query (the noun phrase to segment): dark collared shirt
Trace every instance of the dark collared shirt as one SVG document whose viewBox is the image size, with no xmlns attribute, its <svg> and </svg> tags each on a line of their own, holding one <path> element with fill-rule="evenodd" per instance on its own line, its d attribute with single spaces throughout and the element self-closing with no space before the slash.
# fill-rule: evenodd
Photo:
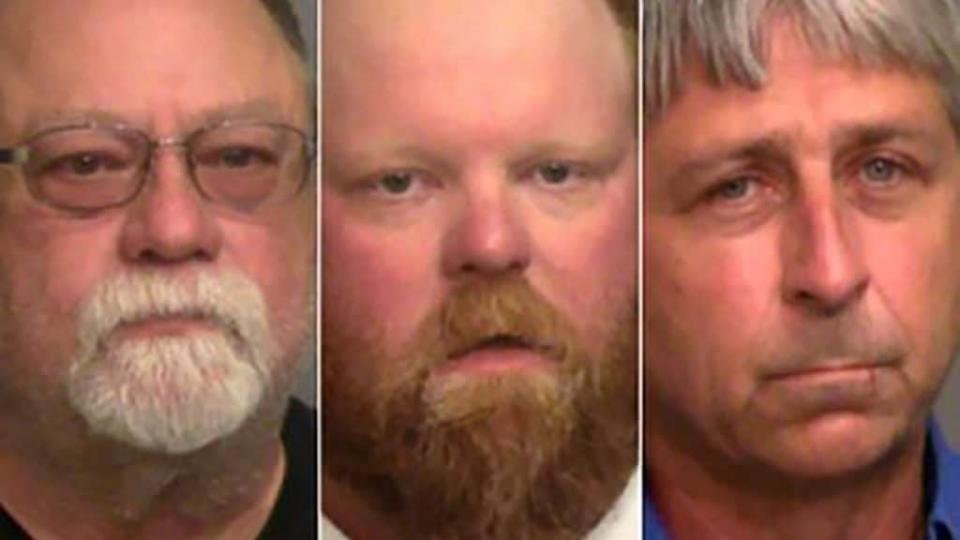
<svg viewBox="0 0 960 540">
<path fill-rule="evenodd" d="M 960 540 L 960 456 L 950 448 L 935 421 L 929 421 L 924 466 L 924 504 L 926 519 L 926 540 Z M 649 489 L 648 483 L 644 481 L 643 512 L 643 539 L 648 540 L 667 540 L 671 538 L 667 532 L 654 505 Z"/>
<path fill-rule="evenodd" d="M 280 494 L 266 525 L 257 540 L 316 540 L 318 515 L 317 476 L 317 419 L 316 410 L 303 404 L 295 399 L 291 399 L 282 430 L 282 441 L 284 445 L 286 462 L 285 473 Z M 30 536 L 0 505 L 0 540 L 31 540 Z"/>
</svg>

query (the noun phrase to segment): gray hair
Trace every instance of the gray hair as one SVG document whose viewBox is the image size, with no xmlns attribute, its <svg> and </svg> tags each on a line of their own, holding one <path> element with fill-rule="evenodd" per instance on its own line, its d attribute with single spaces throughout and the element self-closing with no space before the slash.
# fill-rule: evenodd
<svg viewBox="0 0 960 540">
<path fill-rule="evenodd" d="M 649 125 L 659 117 L 683 90 L 681 75 L 691 52 L 702 61 L 709 81 L 717 87 L 731 83 L 753 89 L 762 87 L 767 76 L 765 59 L 770 19 L 785 18 L 796 24 L 808 45 L 818 54 L 851 60 L 856 65 L 867 67 L 894 66 L 930 75 L 938 82 L 953 128 L 960 134 L 960 8 L 957 0 L 645 0 L 644 4 L 644 124 Z"/>
<path fill-rule="evenodd" d="M 261 5 L 265 8 L 287 42 L 303 61 L 306 61 L 308 57 L 307 45 L 300 28 L 299 21 L 295 11 L 289 0 L 261 0 Z"/>
</svg>

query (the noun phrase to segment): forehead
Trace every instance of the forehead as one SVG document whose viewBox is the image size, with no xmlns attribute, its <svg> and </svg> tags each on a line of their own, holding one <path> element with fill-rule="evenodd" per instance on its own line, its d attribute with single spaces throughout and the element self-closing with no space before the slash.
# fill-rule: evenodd
<svg viewBox="0 0 960 540">
<path fill-rule="evenodd" d="M 82 3 L 64 0 L 7 0 L 0 10 L 0 96 L 5 130 L 21 130 L 37 115 L 49 115 L 52 110 L 79 111 L 90 109 L 112 112 L 149 125 L 177 123 L 206 109 L 250 102 L 274 102 L 283 116 L 294 117 L 303 106 L 303 85 L 295 54 L 286 44 L 266 12 L 256 0 L 165 0 L 161 2 L 142 0 L 86 0 Z"/>
<path fill-rule="evenodd" d="M 949 130 L 949 115 L 938 85 L 932 76 L 893 64 L 868 66 L 854 60 L 828 54 L 811 47 L 795 28 L 780 24 L 770 33 L 765 80 L 756 88 L 729 82 L 719 84 L 708 72 L 702 60 L 687 50 L 687 61 L 681 74 L 684 88 L 667 106 L 663 113 L 645 128 L 646 147 L 662 148 L 670 140 L 689 150 L 729 141 L 744 141 L 767 134 L 797 141 L 828 141 L 846 127 L 894 124 L 914 130 Z"/>
<path fill-rule="evenodd" d="M 443 140 L 445 128 L 457 133 L 484 133 L 494 138 L 505 126 L 537 129 L 546 121 L 554 124 L 583 115 L 603 117 L 603 121 L 628 121 L 632 95 L 630 63 L 619 30 L 605 3 L 591 0 L 498 0 L 487 2 L 460 0 L 402 0 L 391 2 L 372 0 L 335 0 L 327 3 L 324 15 L 324 100 L 335 104 L 353 103 L 357 106 L 331 107 L 325 112 L 334 123 L 352 126 L 374 126 L 388 122 L 421 132 L 428 127 Z"/>
</svg>

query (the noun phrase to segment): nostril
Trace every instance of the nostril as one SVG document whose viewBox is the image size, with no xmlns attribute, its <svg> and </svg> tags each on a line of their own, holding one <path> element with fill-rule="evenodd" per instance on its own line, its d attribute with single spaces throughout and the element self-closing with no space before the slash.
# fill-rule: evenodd
<svg viewBox="0 0 960 540">
<path fill-rule="evenodd" d="M 793 291 L 790 297 L 792 303 L 818 315 L 828 317 L 836 315 L 844 311 L 850 306 L 857 303 L 864 294 L 868 287 L 868 279 L 861 279 L 851 286 L 841 290 L 828 290 L 800 289 Z"/>
<path fill-rule="evenodd" d="M 522 272 L 527 265 L 524 261 L 517 259 L 509 260 L 491 261 L 468 261 L 460 265 L 460 272 L 464 274 L 497 274 L 518 272 Z"/>
</svg>

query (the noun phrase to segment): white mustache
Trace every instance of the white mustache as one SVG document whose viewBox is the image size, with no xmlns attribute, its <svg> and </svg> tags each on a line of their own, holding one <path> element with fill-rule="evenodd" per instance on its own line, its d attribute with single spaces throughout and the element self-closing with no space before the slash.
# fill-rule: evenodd
<svg viewBox="0 0 960 540">
<path fill-rule="evenodd" d="M 153 318 L 190 317 L 208 320 L 223 328 L 235 346 L 258 350 L 271 344 L 271 336 L 265 302 L 257 286 L 248 278 L 237 272 L 205 272 L 182 276 L 172 276 L 157 272 L 121 273 L 100 283 L 82 305 L 78 320 L 78 338 L 82 349 L 91 352 L 120 326 Z"/>
</svg>

